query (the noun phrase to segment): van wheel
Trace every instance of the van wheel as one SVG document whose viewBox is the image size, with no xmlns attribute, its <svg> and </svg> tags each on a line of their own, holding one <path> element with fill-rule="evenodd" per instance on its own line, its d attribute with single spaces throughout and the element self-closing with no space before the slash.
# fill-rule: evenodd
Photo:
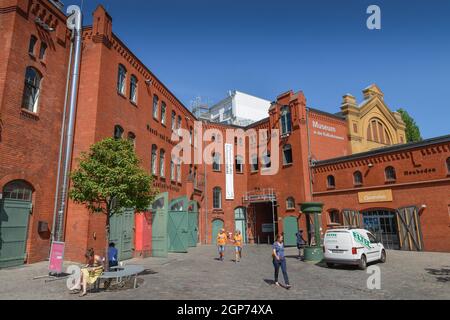
<svg viewBox="0 0 450 320">
<path fill-rule="evenodd" d="M 381 255 L 380 261 L 381 263 L 385 263 L 387 260 L 387 258 L 385 250 L 382 250 Z"/>
<path fill-rule="evenodd" d="M 333 268 L 334 266 L 334 264 L 332 263 L 326 263 L 327 267 L 329 268 Z"/>
<path fill-rule="evenodd" d="M 367 268 L 367 260 L 365 255 L 362 255 L 358 266 L 360 270 L 366 270 Z"/>
</svg>

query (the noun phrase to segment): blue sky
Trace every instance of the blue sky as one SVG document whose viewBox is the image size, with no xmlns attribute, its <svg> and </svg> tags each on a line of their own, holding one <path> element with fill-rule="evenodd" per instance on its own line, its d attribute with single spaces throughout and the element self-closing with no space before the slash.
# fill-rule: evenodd
<svg viewBox="0 0 450 320">
<path fill-rule="evenodd" d="M 189 0 L 144 1 L 140 0 L 84 0 L 85 24 L 90 24 L 93 10 L 102 3 L 113 18 L 113 30 L 127 45 L 171 90 L 187 107 L 197 95 L 212 103 L 224 98 L 228 90 L 239 90 L 273 101 L 277 95 L 290 89 L 304 91 L 309 106 L 333 113 L 338 112 L 343 94 L 350 93 L 362 100 L 362 89 L 375 82 L 384 91 L 386 103 L 393 109 L 405 108 L 417 121 L 425 138 L 449 134 L 450 110 L 450 0 L 393 0 L 385 1 L 347 0 L 271 0 Z M 380 5 L 382 15 L 382 29 L 370 31 L 366 26 L 366 8 L 372 4 Z M 70 4 L 81 4 L 81 0 L 73 0 Z"/>
</svg>

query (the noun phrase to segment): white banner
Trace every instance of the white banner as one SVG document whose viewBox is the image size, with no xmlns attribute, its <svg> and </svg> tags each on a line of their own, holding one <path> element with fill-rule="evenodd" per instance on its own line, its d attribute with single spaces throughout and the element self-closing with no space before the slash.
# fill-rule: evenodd
<svg viewBox="0 0 450 320">
<path fill-rule="evenodd" d="M 225 162 L 226 184 L 226 200 L 234 200 L 234 150 L 234 146 L 231 144 L 225 144 Z"/>
</svg>

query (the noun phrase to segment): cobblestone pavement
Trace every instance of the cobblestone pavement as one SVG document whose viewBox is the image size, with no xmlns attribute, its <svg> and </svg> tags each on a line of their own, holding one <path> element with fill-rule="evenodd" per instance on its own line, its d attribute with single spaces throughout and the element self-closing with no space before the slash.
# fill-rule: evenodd
<svg viewBox="0 0 450 320">
<path fill-rule="evenodd" d="M 369 274 L 351 267 L 341 267 L 329 269 L 319 264 L 300 262 L 294 257 L 298 251 L 294 248 L 287 248 L 287 265 L 292 287 L 289 291 L 273 285 L 273 267 L 271 261 L 271 250 L 269 246 L 249 246 L 245 248 L 242 262 L 237 264 L 232 261 L 233 252 L 231 247 L 227 248 L 226 260 L 222 262 L 216 260 L 216 248 L 212 246 L 201 246 L 191 249 L 189 254 L 171 254 L 165 259 L 150 258 L 143 260 L 131 260 L 127 264 L 137 264 L 145 266 L 146 272 L 139 276 L 139 287 L 134 289 L 93 293 L 83 298 L 70 294 L 65 285 L 65 280 L 51 281 L 33 278 L 47 275 L 47 263 L 42 263 L 4 270 L 0 270 L 0 299 L 125 299 L 136 300 L 159 299 L 194 299 L 207 300 L 230 299 L 387 299 L 450 299 L 450 254 L 430 253 L 415 253 L 392 251 L 388 252 L 388 263 L 376 265 L 381 268 L 381 290 L 369 290 L 366 285 Z"/>
</svg>

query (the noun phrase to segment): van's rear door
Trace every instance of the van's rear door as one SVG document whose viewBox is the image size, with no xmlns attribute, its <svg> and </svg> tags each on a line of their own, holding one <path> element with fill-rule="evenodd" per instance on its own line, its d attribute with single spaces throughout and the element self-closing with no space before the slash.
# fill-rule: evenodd
<svg viewBox="0 0 450 320">
<path fill-rule="evenodd" d="M 352 244 L 353 244 L 350 232 L 347 230 L 334 230 L 332 231 L 328 231 L 325 236 L 324 244 L 325 250 L 325 257 L 331 259 L 339 259 L 337 260 L 346 259 L 352 259 Z"/>
</svg>

